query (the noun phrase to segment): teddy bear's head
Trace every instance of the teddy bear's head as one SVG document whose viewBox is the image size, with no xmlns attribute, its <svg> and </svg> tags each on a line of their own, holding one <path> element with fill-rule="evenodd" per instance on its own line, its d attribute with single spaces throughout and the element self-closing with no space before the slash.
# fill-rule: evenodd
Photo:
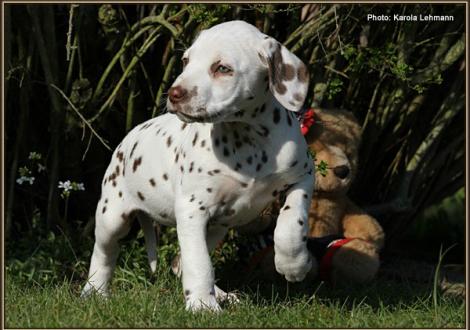
<svg viewBox="0 0 470 330">
<path fill-rule="evenodd" d="M 305 136 L 310 149 L 315 158 L 316 172 L 316 184 L 315 192 L 322 193 L 342 194 L 347 192 L 354 178 L 357 171 L 358 159 L 358 153 L 361 137 L 361 128 L 353 114 L 349 111 L 332 109 L 327 110 L 315 109 L 314 122 Z"/>
</svg>

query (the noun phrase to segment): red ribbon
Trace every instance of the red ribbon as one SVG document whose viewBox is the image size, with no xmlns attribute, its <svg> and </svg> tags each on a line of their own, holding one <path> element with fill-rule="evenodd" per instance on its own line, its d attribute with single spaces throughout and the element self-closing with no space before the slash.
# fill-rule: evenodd
<svg viewBox="0 0 470 330">
<path fill-rule="evenodd" d="M 321 280 L 326 281 L 331 280 L 330 275 L 331 275 L 332 261 L 334 255 L 338 249 L 349 242 L 355 238 L 345 238 L 343 239 L 339 239 L 334 241 L 330 243 L 326 252 L 321 261 L 320 266 L 319 275 Z"/>
<path fill-rule="evenodd" d="M 315 123 L 314 114 L 314 109 L 312 108 L 308 108 L 302 116 L 300 124 L 301 131 L 303 135 L 306 135 L 308 132 L 311 126 Z"/>
</svg>

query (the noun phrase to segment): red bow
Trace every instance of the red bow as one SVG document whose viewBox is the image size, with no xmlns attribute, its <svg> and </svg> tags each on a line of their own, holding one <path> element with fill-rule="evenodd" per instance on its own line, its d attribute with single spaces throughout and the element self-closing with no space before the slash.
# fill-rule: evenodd
<svg viewBox="0 0 470 330">
<path fill-rule="evenodd" d="M 314 114 L 314 109 L 312 108 L 310 108 L 306 110 L 302 116 L 300 124 L 301 131 L 303 135 L 306 135 L 308 132 L 311 126 L 315 123 Z"/>
</svg>

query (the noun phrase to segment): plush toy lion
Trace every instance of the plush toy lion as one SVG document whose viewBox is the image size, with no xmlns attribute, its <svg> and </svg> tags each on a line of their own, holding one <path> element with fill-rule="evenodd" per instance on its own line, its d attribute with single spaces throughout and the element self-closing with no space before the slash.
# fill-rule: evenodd
<svg viewBox="0 0 470 330">
<path fill-rule="evenodd" d="M 313 270 L 310 278 L 319 275 L 320 279 L 335 283 L 363 283 L 372 279 L 377 273 L 379 266 L 379 252 L 384 243 L 384 233 L 378 222 L 359 208 L 347 197 L 347 193 L 354 179 L 358 164 L 358 152 L 361 135 L 361 128 L 351 112 L 340 110 L 308 110 L 301 119 L 301 127 L 315 160 L 316 170 L 316 185 L 309 212 L 309 232 L 308 247 L 317 260 L 319 267 Z M 275 204 L 259 220 L 239 229 L 245 233 L 264 233 L 256 238 L 263 241 L 261 248 L 251 253 L 248 259 L 248 270 L 255 270 L 264 277 L 271 276 L 274 270 L 270 231 L 272 230 L 272 222 L 279 207 Z"/>
</svg>

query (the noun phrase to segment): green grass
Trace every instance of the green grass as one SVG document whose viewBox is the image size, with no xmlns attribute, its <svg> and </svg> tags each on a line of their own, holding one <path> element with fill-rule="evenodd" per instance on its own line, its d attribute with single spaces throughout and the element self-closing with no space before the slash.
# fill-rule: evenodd
<svg viewBox="0 0 470 330">
<path fill-rule="evenodd" d="M 41 237 L 9 242 L 7 250 L 5 281 L 5 328 L 158 328 L 162 327 L 183 328 L 345 328 L 371 327 L 376 328 L 390 327 L 397 328 L 457 328 L 465 326 L 465 301 L 448 298 L 439 294 L 434 302 L 432 284 L 400 282 L 380 278 L 369 285 L 333 288 L 327 284 L 316 282 L 289 284 L 279 277 L 273 281 L 258 281 L 250 274 L 245 274 L 233 258 L 233 252 L 227 247 L 213 256 L 215 263 L 219 286 L 226 291 L 237 290 L 241 301 L 238 305 L 224 306 L 221 314 L 203 313 L 193 314 L 185 311 L 184 302 L 180 280 L 170 273 L 169 264 L 177 249 L 173 230 L 162 236 L 159 252 L 159 264 L 158 275 L 151 275 L 147 263 L 142 234 L 139 230 L 136 238 L 131 236 L 123 242 L 118 265 L 111 288 L 112 296 L 106 300 L 95 296 L 85 300 L 79 297 L 86 273 L 93 241 L 85 239 L 70 241 L 63 235 Z"/>
<path fill-rule="evenodd" d="M 178 280 L 166 271 L 160 271 L 161 275 L 151 281 L 120 268 L 117 273 L 112 288 L 112 297 L 106 300 L 95 297 L 86 300 L 79 298 L 80 284 L 67 281 L 58 284 L 28 285 L 11 275 L 6 275 L 5 310 L 5 327 L 10 328 L 44 328 L 93 327 L 130 328 L 183 327 L 208 328 L 221 327 L 238 328 L 242 327 L 255 328 L 287 328 L 390 327 L 407 328 L 411 327 L 430 328 L 450 327 L 457 328 L 465 326 L 465 305 L 463 301 L 440 297 L 435 309 L 432 298 L 432 290 L 405 283 L 400 284 L 380 279 L 371 285 L 361 287 L 333 289 L 327 285 L 316 282 L 309 288 L 304 284 L 290 285 L 280 282 L 241 287 L 241 303 L 233 306 L 224 306 L 224 311 L 217 315 L 210 313 L 188 313 L 184 309 L 181 285 Z"/>
</svg>

